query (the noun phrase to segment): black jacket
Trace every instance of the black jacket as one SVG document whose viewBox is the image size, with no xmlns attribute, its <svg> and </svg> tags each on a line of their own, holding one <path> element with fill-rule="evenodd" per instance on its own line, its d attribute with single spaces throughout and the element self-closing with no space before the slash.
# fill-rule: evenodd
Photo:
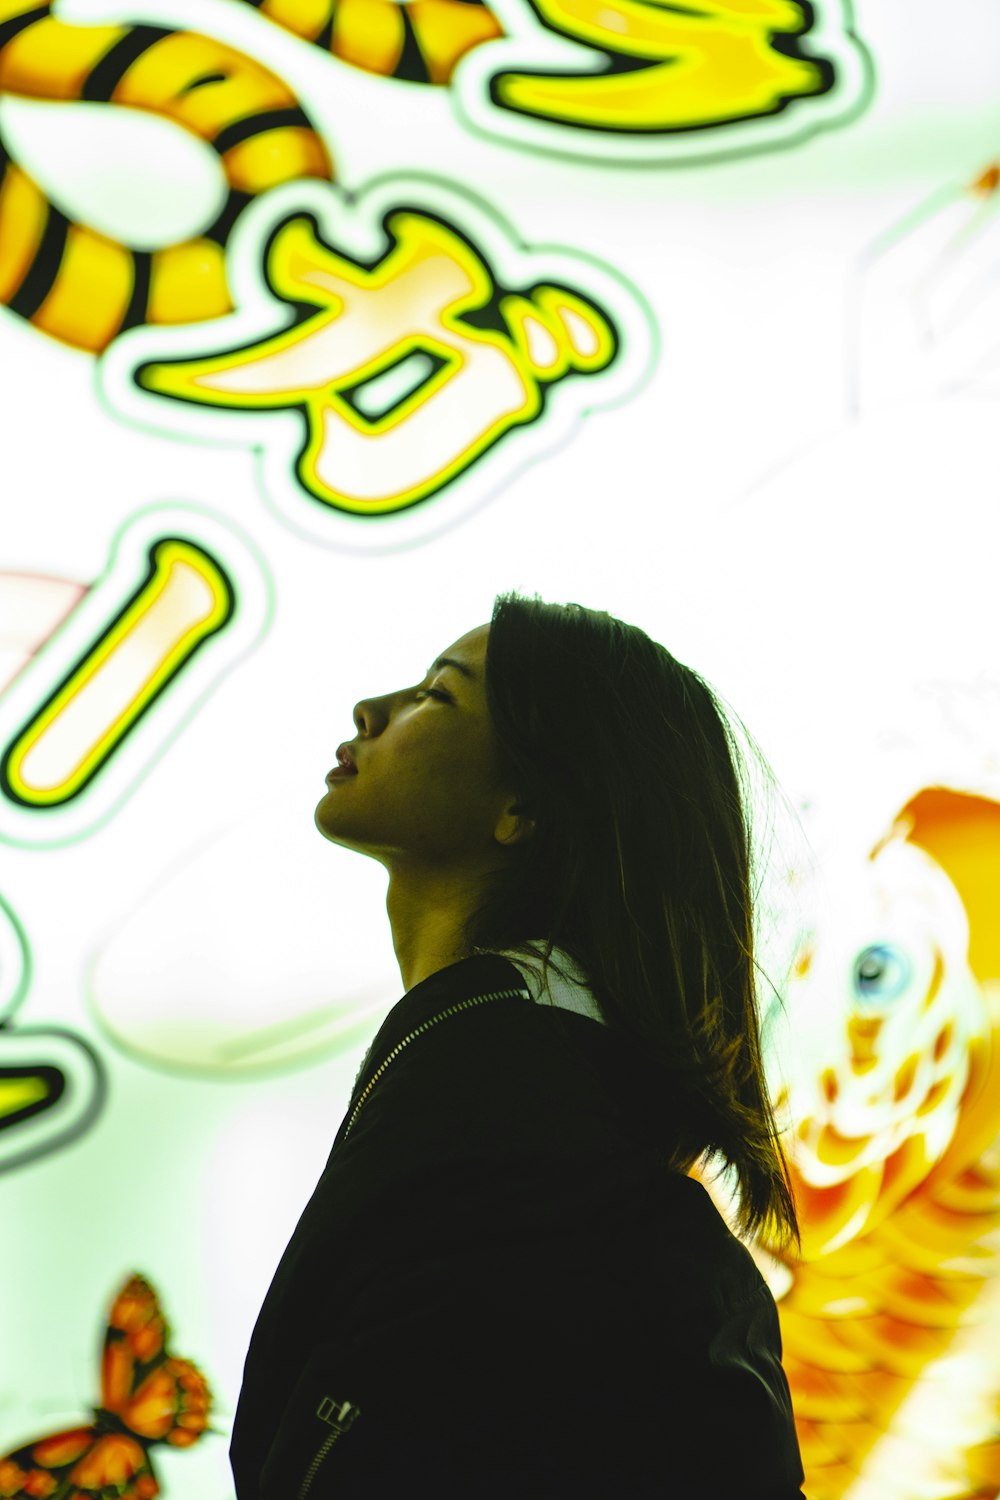
<svg viewBox="0 0 1000 1500">
<path fill-rule="evenodd" d="M 251 1338 L 230 1449 L 238 1500 L 346 1500 L 433 1495 L 436 1500 L 639 1500 L 800 1500 L 803 1478 L 773 1296 L 747 1249 L 730 1231 L 701 1182 L 664 1168 L 644 1126 L 639 1049 L 626 1035 L 586 1016 L 532 1002 L 521 973 L 506 957 L 467 958 L 416 984 L 389 1012 L 365 1060 L 322 1176 L 278 1265 Z"/>
</svg>

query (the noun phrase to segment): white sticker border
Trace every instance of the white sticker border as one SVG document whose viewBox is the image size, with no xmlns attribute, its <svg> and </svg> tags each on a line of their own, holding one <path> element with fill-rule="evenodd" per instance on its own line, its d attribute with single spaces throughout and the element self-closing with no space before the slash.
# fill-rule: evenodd
<svg viewBox="0 0 1000 1500">
<path fill-rule="evenodd" d="M 821 131 L 848 125 L 866 110 L 875 92 L 875 70 L 872 55 L 855 31 L 851 0 L 813 0 L 813 24 L 801 37 L 808 54 L 831 62 L 837 78 L 832 88 L 820 96 L 803 96 L 776 113 L 758 115 L 744 121 L 641 136 L 544 121 L 498 107 L 490 96 L 490 83 L 498 73 L 546 70 L 602 73 L 602 53 L 544 27 L 527 0 L 489 0 L 507 35 L 473 49 L 460 60 L 452 79 L 452 102 L 458 118 L 473 134 L 526 150 L 600 163 L 705 164 L 800 145 Z"/>
<path fill-rule="evenodd" d="M 227 274 L 236 311 L 217 319 L 175 326 L 143 325 L 118 336 L 95 364 L 98 396 L 115 416 L 141 429 L 216 445 L 255 449 L 263 502 L 290 530 L 311 541 L 352 555 L 385 554 L 444 534 L 493 497 L 527 467 L 563 446 L 586 414 L 620 404 L 634 396 L 650 376 L 660 350 L 655 316 L 642 294 L 608 265 L 578 250 L 520 243 L 511 227 L 480 199 L 438 178 L 413 173 L 376 177 L 355 194 L 317 178 L 282 184 L 252 202 L 238 220 L 227 248 Z M 248 412 L 202 408 L 144 391 L 134 379 L 138 367 L 152 361 L 191 358 L 253 342 L 291 325 L 295 311 L 265 287 L 262 260 L 265 243 L 282 220 L 304 213 L 313 215 L 325 240 L 345 255 L 368 263 L 380 258 L 388 249 L 382 218 L 400 208 L 423 210 L 451 224 L 479 250 L 502 285 L 512 290 L 551 280 L 589 297 L 612 320 L 619 345 L 615 358 L 604 371 L 564 377 L 546 391 L 544 409 L 532 422 L 513 428 L 462 472 L 439 490 L 397 512 L 360 517 L 322 502 L 302 488 L 294 471 L 304 440 L 303 418 L 298 411 Z"/>
</svg>

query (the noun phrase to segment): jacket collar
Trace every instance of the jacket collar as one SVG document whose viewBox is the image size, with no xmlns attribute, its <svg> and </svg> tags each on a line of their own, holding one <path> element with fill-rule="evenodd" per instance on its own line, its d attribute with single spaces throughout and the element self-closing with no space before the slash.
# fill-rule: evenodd
<svg viewBox="0 0 1000 1500">
<path fill-rule="evenodd" d="M 540 940 L 530 940 L 517 949 L 501 950 L 501 955 L 508 958 L 521 975 L 534 1001 L 571 1010 L 603 1023 L 602 1015 L 584 972 L 564 949 L 554 947 L 551 955 L 547 984 L 543 984 L 542 958 L 546 945 Z"/>
</svg>

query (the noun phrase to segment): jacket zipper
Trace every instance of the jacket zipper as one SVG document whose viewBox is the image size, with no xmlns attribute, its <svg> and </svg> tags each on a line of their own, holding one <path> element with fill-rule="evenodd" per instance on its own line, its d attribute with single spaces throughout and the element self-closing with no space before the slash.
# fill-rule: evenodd
<svg viewBox="0 0 1000 1500">
<path fill-rule="evenodd" d="M 362 1106 L 374 1085 L 387 1067 L 411 1040 L 439 1021 L 454 1013 L 476 1004 L 501 998 L 520 996 L 527 999 L 531 998 L 529 991 L 523 988 L 518 988 L 486 993 L 460 1001 L 426 1021 L 406 1036 L 394 1047 L 374 1074 L 359 1097 L 346 1127 L 342 1141 L 346 1139 L 355 1121 Z"/>
<path fill-rule="evenodd" d="M 337 1408 L 337 1403 L 324 1396 L 315 1415 L 330 1423 L 333 1429 L 325 1438 L 321 1446 L 315 1455 L 302 1483 L 297 1500 L 304 1500 L 311 1486 L 320 1465 L 333 1443 L 349 1428 L 360 1413 L 360 1408 L 349 1401 L 345 1401 L 340 1404 L 335 1417 L 328 1415 L 323 1408 Z"/>
<path fill-rule="evenodd" d="M 501 998 L 521 997 L 531 999 L 530 992 L 522 988 L 513 988 L 469 997 L 449 1007 L 423 1023 L 403 1038 L 391 1051 L 373 1075 L 359 1097 L 346 1127 L 342 1141 L 346 1139 L 363 1105 L 377 1081 L 388 1066 L 411 1040 L 441 1020 L 473 1005 Z M 325 1414 L 323 1408 L 330 1405 L 330 1398 L 324 1397 L 316 1414 L 323 1420 L 332 1423 L 333 1429 L 325 1438 L 315 1454 L 299 1491 L 298 1500 L 305 1500 L 319 1467 L 334 1443 L 351 1426 L 361 1409 L 349 1401 L 342 1402 L 336 1419 Z"/>
</svg>

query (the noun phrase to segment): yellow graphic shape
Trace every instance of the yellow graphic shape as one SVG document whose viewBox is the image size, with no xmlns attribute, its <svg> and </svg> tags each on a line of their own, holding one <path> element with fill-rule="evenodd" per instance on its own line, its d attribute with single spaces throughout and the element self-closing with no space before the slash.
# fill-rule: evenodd
<svg viewBox="0 0 1000 1500">
<path fill-rule="evenodd" d="M 447 86 L 460 59 L 470 50 L 503 34 L 501 24 L 489 5 L 477 0 L 263 0 L 256 5 L 261 14 L 289 31 L 327 49 L 336 58 L 368 73 L 415 83 Z"/>
<path fill-rule="evenodd" d="M 72 668 L 45 706 L 14 738 L 4 761 L 11 795 L 27 807 L 51 807 L 68 801 L 109 760 L 159 694 L 176 678 L 199 647 L 226 624 L 232 613 L 232 593 L 222 572 L 205 552 L 190 543 L 168 537 L 154 547 L 149 575 L 122 609 L 110 632 L 100 638 Z"/>
<path fill-rule="evenodd" d="M 501 298 L 500 308 L 523 359 L 539 378 L 549 382 L 560 378 L 572 368 L 581 372 L 597 371 L 606 367 L 614 356 L 615 342 L 609 326 L 592 305 L 565 289 L 543 286 L 535 289 L 531 300 L 517 294 Z"/>
<path fill-rule="evenodd" d="M 0 1071 L 0 1129 L 9 1117 L 19 1113 L 49 1096 L 51 1092 L 50 1086 L 42 1076 L 35 1076 L 5 1078 Z"/>
<path fill-rule="evenodd" d="M 502 106 L 536 117 L 584 127 L 622 131 L 664 131 L 706 126 L 773 113 L 788 99 L 821 92 L 826 86 L 822 70 L 814 63 L 786 55 L 773 47 L 773 35 L 799 34 L 807 27 L 802 7 L 787 0 L 705 0 L 695 8 L 661 6 L 648 0 L 533 0 L 545 25 L 573 40 L 612 55 L 649 64 L 596 75 L 554 76 L 509 73 L 496 78 L 497 100 Z"/>
<path fill-rule="evenodd" d="M 437 490 L 465 470 L 514 426 L 532 421 L 542 409 L 541 386 L 572 368 L 584 372 L 604 367 L 615 354 L 611 329 L 595 308 L 575 294 L 556 288 L 539 288 L 535 304 L 515 298 L 512 332 L 472 326 L 461 317 L 494 301 L 499 292 L 488 266 L 468 242 L 439 220 L 407 210 L 389 216 L 393 247 L 373 268 L 362 267 L 325 246 L 305 217 L 290 219 L 273 235 L 265 269 L 268 284 L 283 300 L 316 308 L 294 325 L 251 346 L 189 360 L 153 363 L 138 371 L 142 387 L 176 399 L 244 411 L 298 407 L 306 420 L 308 438 L 298 460 L 299 480 L 315 497 L 358 514 L 397 511 Z"/>
</svg>

